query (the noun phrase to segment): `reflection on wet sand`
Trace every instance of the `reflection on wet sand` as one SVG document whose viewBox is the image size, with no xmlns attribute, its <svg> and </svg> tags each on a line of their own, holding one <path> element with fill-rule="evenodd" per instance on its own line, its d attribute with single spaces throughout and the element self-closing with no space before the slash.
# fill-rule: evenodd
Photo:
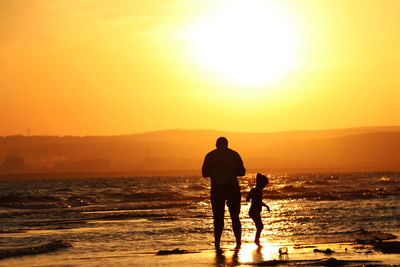
<svg viewBox="0 0 400 267">
<path fill-rule="evenodd" d="M 243 244 L 240 250 L 225 250 L 227 251 L 222 250 L 216 251 L 215 262 L 215 266 L 236 265 L 246 263 L 259 263 L 271 260 L 278 253 L 277 248 L 273 246 L 257 246 L 254 244 Z M 288 260 L 288 255 L 280 255 L 280 260 L 284 261 Z"/>
<path fill-rule="evenodd" d="M 230 256 L 225 256 L 225 252 L 221 249 L 216 251 L 215 261 L 215 265 L 218 266 L 235 265 L 239 265 L 239 254 L 240 250 L 239 249 L 235 249 L 232 254 L 228 255 Z"/>
<path fill-rule="evenodd" d="M 264 261 L 264 258 L 262 252 L 262 246 L 258 246 L 253 252 L 252 250 L 252 261 L 255 262 L 259 262 Z"/>
<path fill-rule="evenodd" d="M 224 252 L 216 252 L 215 261 L 215 265 L 218 266 L 225 266 L 226 264 L 226 258 L 224 254 L 222 253 Z"/>
</svg>

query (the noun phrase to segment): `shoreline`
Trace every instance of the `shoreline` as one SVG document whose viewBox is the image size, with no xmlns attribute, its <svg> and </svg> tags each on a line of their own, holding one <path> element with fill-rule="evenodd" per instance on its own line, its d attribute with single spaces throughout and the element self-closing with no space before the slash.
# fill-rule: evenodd
<svg viewBox="0 0 400 267">
<path fill-rule="evenodd" d="M 66 248 L 58 251 L 35 255 L 10 257 L 0 261 L 1 266 L 11 266 L 19 264 L 33 266 L 63 266 L 67 265 L 72 266 L 79 265 L 92 266 L 109 265 L 136 266 L 311 266 L 361 266 L 359 265 L 368 266 L 387 266 L 400 265 L 400 259 L 399 254 L 386 254 L 371 250 L 371 247 L 365 246 L 361 246 L 354 242 L 346 243 L 313 244 L 307 245 L 295 245 L 264 243 L 262 247 L 258 247 L 253 243 L 244 243 L 239 251 L 233 250 L 234 244 L 223 244 L 222 253 L 218 253 L 212 248 L 193 250 L 186 247 L 179 248 L 178 253 L 173 253 L 169 255 L 157 255 L 157 251 L 127 251 L 116 253 L 111 253 L 79 254 L 73 253 L 73 248 Z M 285 247 L 289 250 L 287 254 L 279 254 L 279 248 Z M 315 252 L 316 248 L 320 252 Z M 177 248 L 171 248 L 172 251 Z"/>
</svg>

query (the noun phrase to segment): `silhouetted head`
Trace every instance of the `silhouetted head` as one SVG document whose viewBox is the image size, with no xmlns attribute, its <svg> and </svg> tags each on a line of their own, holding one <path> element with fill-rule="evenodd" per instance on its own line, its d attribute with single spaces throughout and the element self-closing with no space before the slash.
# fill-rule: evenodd
<svg viewBox="0 0 400 267">
<path fill-rule="evenodd" d="M 224 137 L 219 137 L 216 142 L 216 147 L 219 148 L 227 148 L 228 146 L 228 140 Z"/>
<path fill-rule="evenodd" d="M 258 186 L 262 188 L 264 188 L 267 184 L 268 186 L 269 181 L 267 177 L 259 173 L 257 173 L 256 182 L 257 186 Z"/>
</svg>

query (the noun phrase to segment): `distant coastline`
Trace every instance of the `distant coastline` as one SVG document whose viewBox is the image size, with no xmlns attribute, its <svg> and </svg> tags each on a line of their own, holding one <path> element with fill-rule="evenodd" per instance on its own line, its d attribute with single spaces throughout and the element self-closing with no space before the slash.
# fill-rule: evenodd
<svg viewBox="0 0 400 267">
<path fill-rule="evenodd" d="M 0 137 L 0 179 L 27 177 L 53 177 L 111 177 L 199 175 L 201 163 L 206 152 L 213 148 L 213 144 L 218 136 L 226 136 L 230 141 L 231 146 L 242 153 L 246 169 L 255 171 L 300 173 L 315 172 L 359 172 L 400 171 L 399 153 L 400 149 L 400 126 L 384 126 L 382 127 L 364 127 L 330 130 L 262 133 L 226 132 L 211 130 L 171 130 L 116 136 L 12 136 Z"/>
</svg>

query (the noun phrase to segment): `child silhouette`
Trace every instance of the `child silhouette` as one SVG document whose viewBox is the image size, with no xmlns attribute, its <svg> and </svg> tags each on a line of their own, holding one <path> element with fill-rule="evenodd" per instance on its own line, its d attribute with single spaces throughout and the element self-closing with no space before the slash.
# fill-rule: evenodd
<svg viewBox="0 0 400 267">
<path fill-rule="evenodd" d="M 266 207 L 269 212 L 270 210 L 271 209 L 267 205 L 262 202 L 262 191 L 269 182 L 267 177 L 259 173 L 258 172 L 256 179 L 256 187 L 252 188 L 249 193 L 245 201 L 249 201 L 251 198 L 251 205 L 249 211 L 249 215 L 252 219 L 254 222 L 256 226 L 256 233 L 254 242 L 259 246 L 260 246 L 260 240 L 259 242 L 261 232 L 263 228 L 263 225 L 260 214 L 262 209 L 262 206 Z"/>
</svg>

